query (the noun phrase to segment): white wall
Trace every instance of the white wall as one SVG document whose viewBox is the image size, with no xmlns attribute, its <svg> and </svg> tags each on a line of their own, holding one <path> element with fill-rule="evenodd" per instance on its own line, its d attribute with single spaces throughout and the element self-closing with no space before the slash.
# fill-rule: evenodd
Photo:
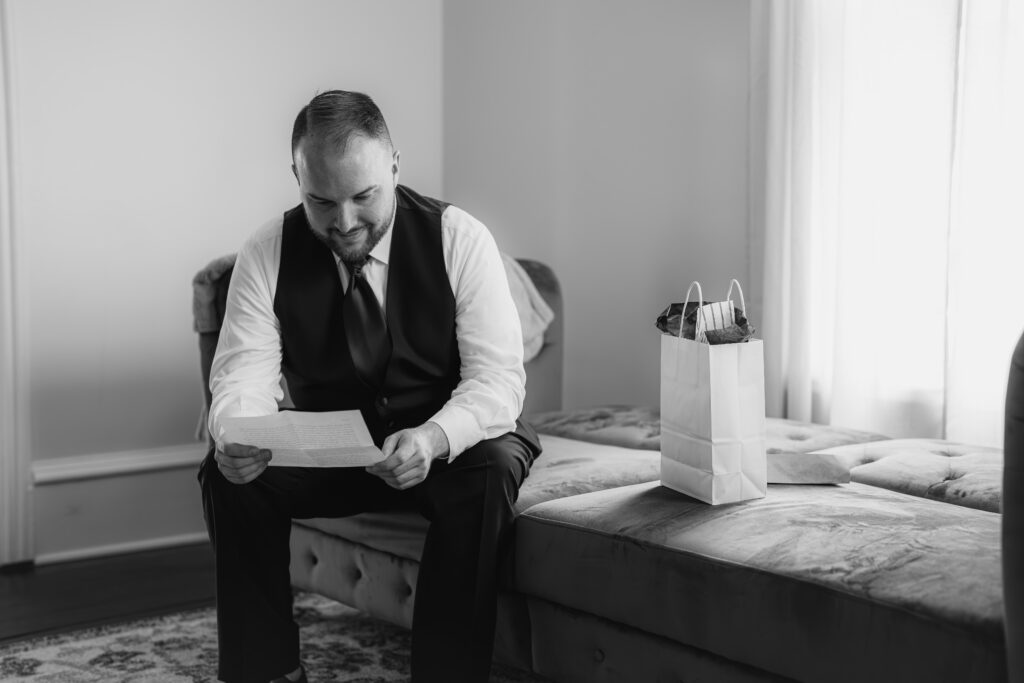
<svg viewBox="0 0 1024 683">
<path fill-rule="evenodd" d="M 212 257 L 235 250 L 257 225 L 296 202 L 287 149 L 296 110 L 319 90 L 337 87 L 366 90 L 380 102 L 402 154 L 404 182 L 462 205 L 489 224 L 506 252 L 547 260 L 562 278 L 567 305 L 567 405 L 658 401 L 658 340 L 653 318 L 695 278 L 721 290 L 733 274 L 749 280 L 747 226 L 748 0 L 626 0 L 598 3 L 576 0 L 481 3 L 465 0 L 246 2 L 242 0 L 4 0 L 13 180 L 12 212 L 17 360 L 23 374 L 29 451 L 43 490 L 36 490 L 37 546 L 50 558 L 88 555 L 96 545 L 122 549 L 195 536 L 203 530 L 190 461 L 200 392 L 195 333 L 191 332 L 190 279 Z M 146 515 L 175 517 L 172 526 L 132 526 L 93 538 L 86 530 L 110 525 L 118 510 L 137 514 L 141 500 L 153 502 Z M 148 476 L 168 455 L 191 475 Z M 95 463 L 114 479 L 89 478 Z M 84 529 L 69 540 L 58 529 Z"/>
<path fill-rule="evenodd" d="M 298 202 L 290 168 L 290 128 L 297 112 L 316 92 L 337 87 L 367 91 L 380 103 L 402 155 L 402 179 L 428 193 L 442 194 L 442 0 L 247 2 L 243 0 L 0 0 L 10 138 L 11 196 L 12 285 L 13 320 L 0 319 L 1 332 L 15 341 L 16 399 L 17 440 L 4 444 L 4 490 L 28 493 L 27 482 L 6 480 L 31 468 L 35 481 L 34 496 L 13 502 L 24 543 L 7 527 L 0 528 L 0 563 L 33 558 L 52 561 L 202 539 L 203 523 L 194 470 L 204 447 L 192 440 L 202 399 L 196 334 L 191 331 L 191 278 L 212 258 L 236 250 L 255 227 Z"/>
<path fill-rule="evenodd" d="M 341 88 L 363 90 L 375 97 L 389 121 L 403 160 L 403 180 L 430 194 L 442 191 L 441 0 L 392 2 L 197 0 L 7 0 L 11 56 L 11 103 L 15 181 L 14 218 L 20 335 L 28 342 L 19 353 L 28 370 L 31 446 L 34 459 L 169 446 L 191 441 L 201 399 L 196 338 L 191 329 L 190 283 L 193 273 L 213 257 L 235 250 L 257 225 L 297 202 L 289 156 L 290 129 L 297 110 L 320 89 Z"/>
<path fill-rule="evenodd" d="M 748 189 L 747 185 L 749 4 L 747 0 L 637 0 L 614 2 L 524 0 L 512 3 L 480 3 L 473 0 L 446 0 L 444 11 L 444 185 L 447 197 L 488 223 L 504 251 L 553 264 L 562 281 L 566 303 L 566 406 L 613 402 L 658 405 L 659 342 L 654 320 L 665 304 L 681 300 L 691 279 L 703 281 L 707 297 L 724 295 L 730 277 L 738 277 L 753 291 L 748 254 Z"/>
</svg>

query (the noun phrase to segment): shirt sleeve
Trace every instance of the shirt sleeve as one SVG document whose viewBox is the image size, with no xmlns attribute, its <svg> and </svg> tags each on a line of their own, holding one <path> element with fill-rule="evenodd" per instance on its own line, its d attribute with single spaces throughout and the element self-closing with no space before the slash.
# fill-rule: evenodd
<svg viewBox="0 0 1024 683">
<path fill-rule="evenodd" d="M 460 381 L 447 402 L 431 419 L 441 427 L 449 441 L 450 460 L 482 440 L 496 437 L 514 430 L 525 398 L 525 376 L 521 325 L 510 291 L 500 253 L 492 236 L 485 226 L 466 212 L 450 205 L 442 216 L 442 235 L 446 266 L 456 305 L 456 333 L 460 359 Z"/>
<path fill-rule="evenodd" d="M 281 383 L 281 348 L 279 323 L 273 309 L 277 262 L 280 246 L 280 218 L 276 225 L 269 224 L 255 234 L 238 253 L 228 292 L 225 311 L 216 353 L 211 365 L 210 386 L 212 396 L 209 422 L 210 432 L 221 447 L 224 417 L 266 415 L 278 412 L 278 404 L 284 398 Z"/>
</svg>

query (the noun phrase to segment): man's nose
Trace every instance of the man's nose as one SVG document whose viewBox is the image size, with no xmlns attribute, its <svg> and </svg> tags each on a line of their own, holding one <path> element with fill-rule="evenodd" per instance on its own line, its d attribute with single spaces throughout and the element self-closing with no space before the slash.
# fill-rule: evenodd
<svg viewBox="0 0 1024 683">
<path fill-rule="evenodd" d="M 345 233 L 357 228 L 359 223 L 357 213 L 354 206 L 343 204 L 339 208 L 336 220 L 338 230 Z"/>
</svg>

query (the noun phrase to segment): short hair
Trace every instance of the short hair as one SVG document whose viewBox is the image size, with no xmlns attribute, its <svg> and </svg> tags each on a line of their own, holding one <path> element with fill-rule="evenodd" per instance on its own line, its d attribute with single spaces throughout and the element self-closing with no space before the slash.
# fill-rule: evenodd
<svg viewBox="0 0 1024 683">
<path fill-rule="evenodd" d="M 292 133 L 291 148 L 293 157 L 302 139 L 308 136 L 317 138 L 343 151 L 352 135 L 361 134 L 386 143 L 390 147 L 392 143 L 388 127 L 380 110 L 371 98 L 363 93 L 338 90 L 331 90 L 317 95 L 301 109 L 295 120 Z"/>
</svg>

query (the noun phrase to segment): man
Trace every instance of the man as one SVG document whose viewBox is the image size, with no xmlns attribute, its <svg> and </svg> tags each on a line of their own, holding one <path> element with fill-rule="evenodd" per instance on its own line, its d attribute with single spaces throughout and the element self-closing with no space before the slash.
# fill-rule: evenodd
<svg viewBox="0 0 1024 683">
<path fill-rule="evenodd" d="M 414 505 L 431 521 L 422 557 L 413 616 L 412 675 L 415 681 L 482 681 L 488 678 L 495 626 L 497 561 L 515 513 L 512 506 L 540 446 L 533 430 L 518 421 L 524 394 L 521 330 L 497 247 L 486 228 L 465 212 L 399 185 L 399 157 L 378 107 L 361 93 L 333 91 L 316 96 L 297 116 L 292 135 L 293 168 L 302 203 L 258 230 L 238 254 L 211 376 L 210 429 L 217 443 L 200 468 L 205 517 L 216 554 L 220 678 L 228 682 L 306 680 L 299 659 L 298 630 L 293 620 L 289 569 L 289 535 L 291 518 L 330 517 Z M 224 417 L 275 413 L 283 398 L 282 377 L 297 411 L 360 410 L 385 459 L 369 469 L 271 467 L 273 454 L 250 445 L 222 442 Z"/>
</svg>

